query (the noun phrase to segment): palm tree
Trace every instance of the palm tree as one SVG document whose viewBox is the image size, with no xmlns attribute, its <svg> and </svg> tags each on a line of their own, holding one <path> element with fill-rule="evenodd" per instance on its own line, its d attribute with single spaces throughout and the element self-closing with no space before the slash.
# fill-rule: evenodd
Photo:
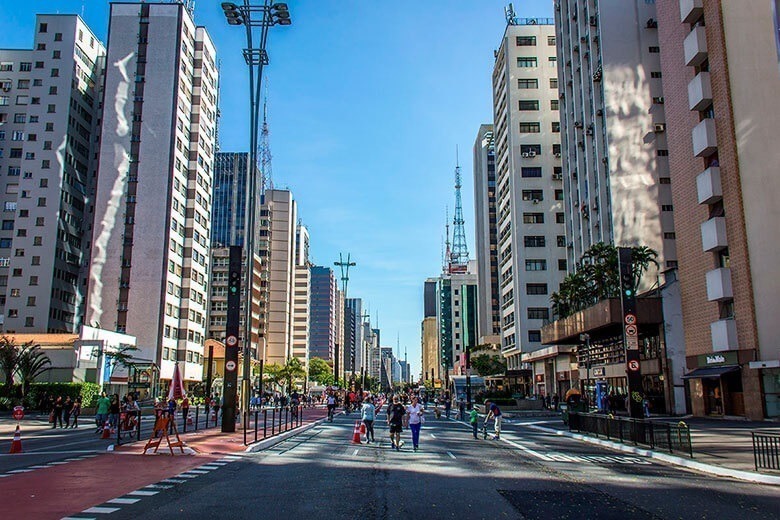
<svg viewBox="0 0 780 520">
<path fill-rule="evenodd" d="M 649 268 L 651 264 L 658 268 L 659 266 L 657 260 L 658 253 L 652 249 L 646 246 L 635 246 L 631 248 L 632 250 L 632 265 L 634 276 L 634 280 L 635 288 L 639 286 L 642 278 Z"/>
<path fill-rule="evenodd" d="M 291 357 L 280 370 L 280 376 L 283 381 L 286 382 L 288 394 L 292 392 L 293 381 L 299 379 L 305 378 L 307 374 L 299 358 Z"/>
<path fill-rule="evenodd" d="M 0 370 L 3 373 L 5 382 L 5 391 L 6 395 L 10 396 L 12 392 L 14 381 L 14 375 L 17 369 L 19 359 L 20 351 L 19 347 L 15 344 L 14 340 L 4 336 L 0 340 Z"/>
<path fill-rule="evenodd" d="M 33 345 L 32 340 L 22 346 L 20 350 L 17 365 L 17 372 L 22 382 L 22 396 L 25 396 L 30 385 L 36 378 L 52 368 L 50 359 L 46 353 L 42 351 L 38 345 Z"/>
</svg>

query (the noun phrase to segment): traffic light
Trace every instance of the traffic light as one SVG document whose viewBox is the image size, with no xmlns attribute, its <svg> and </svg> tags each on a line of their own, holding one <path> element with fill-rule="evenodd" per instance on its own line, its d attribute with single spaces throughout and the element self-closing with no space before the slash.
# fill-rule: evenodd
<svg viewBox="0 0 780 520">
<path fill-rule="evenodd" d="M 620 286 L 623 297 L 628 298 L 635 297 L 635 291 L 636 291 L 634 275 L 632 265 L 632 252 L 630 248 L 619 248 L 619 264 Z"/>
</svg>

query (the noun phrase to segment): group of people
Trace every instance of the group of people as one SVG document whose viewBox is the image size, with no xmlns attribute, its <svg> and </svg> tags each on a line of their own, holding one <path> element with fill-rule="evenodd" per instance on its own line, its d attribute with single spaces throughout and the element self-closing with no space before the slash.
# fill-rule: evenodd
<svg viewBox="0 0 780 520">
<path fill-rule="evenodd" d="M 60 428 L 78 428 L 78 419 L 81 414 L 82 402 L 81 397 L 77 397 L 73 399 L 69 396 L 65 397 L 59 396 L 55 398 L 54 396 L 47 397 L 49 412 L 49 422 L 54 430 L 58 424 Z"/>
<path fill-rule="evenodd" d="M 140 410 L 136 394 L 132 392 L 120 398 L 118 394 L 113 394 L 109 397 L 104 390 L 98 399 L 97 403 L 95 420 L 96 422 L 96 433 L 102 433 L 107 423 L 112 430 L 118 427 L 123 430 L 131 430 L 135 425 L 136 416 Z M 125 417 L 120 425 L 120 417 L 123 412 Z"/>
</svg>

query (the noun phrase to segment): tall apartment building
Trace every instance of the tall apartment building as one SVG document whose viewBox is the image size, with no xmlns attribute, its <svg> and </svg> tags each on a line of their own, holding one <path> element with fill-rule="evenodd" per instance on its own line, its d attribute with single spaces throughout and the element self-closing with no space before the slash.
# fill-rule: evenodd
<svg viewBox="0 0 780 520">
<path fill-rule="evenodd" d="M 310 357 L 318 357 L 332 363 L 334 359 L 336 334 L 336 323 L 335 319 L 336 295 L 337 288 L 335 275 L 331 268 L 320 266 L 311 266 L 310 333 L 309 353 Z"/>
<path fill-rule="evenodd" d="M 111 3 L 97 190 L 95 197 L 95 223 L 93 232 L 87 322 L 136 336 L 141 349 L 138 357 L 154 360 L 160 368 L 161 380 L 171 379 L 175 362 L 179 361 L 185 381 L 201 380 L 208 298 L 213 170 L 217 116 L 218 75 L 215 48 L 205 28 L 196 26 L 188 9 L 182 3 Z"/>
<path fill-rule="evenodd" d="M 261 204 L 261 215 L 267 215 L 270 228 L 261 238 L 268 238 L 268 301 L 266 309 L 266 337 L 264 359 L 267 364 L 285 364 L 292 355 L 292 338 L 294 315 L 294 291 L 297 250 L 297 205 L 290 190 L 266 190 Z"/>
<path fill-rule="evenodd" d="M 495 147 L 493 135 L 493 125 L 483 123 L 479 129 L 473 150 L 474 158 L 473 162 L 477 268 L 480 305 L 478 311 L 478 335 L 482 338 L 479 343 L 499 343 L 501 331 L 499 271 L 498 258 L 498 241 L 496 193 Z"/>
<path fill-rule="evenodd" d="M 363 368 L 366 355 L 364 332 L 364 321 L 362 299 L 358 298 L 347 298 L 346 304 L 351 314 L 351 320 L 350 324 L 352 340 L 352 349 L 351 353 L 353 362 L 353 369 L 356 374 L 360 374 Z"/>
<path fill-rule="evenodd" d="M 423 301 L 424 315 L 421 325 L 421 339 L 422 377 L 424 381 L 443 378 L 441 353 L 437 321 L 437 310 L 438 306 L 437 291 L 437 285 L 438 283 L 436 279 L 427 279 L 424 285 L 424 297 Z"/>
<path fill-rule="evenodd" d="M 676 267 L 676 249 L 668 156 L 669 151 L 665 121 L 658 33 L 654 2 L 639 0 L 603 0 L 596 3 L 586 0 L 557 0 L 555 4 L 561 125 L 561 149 L 563 165 L 563 201 L 565 206 L 567 258 L 572 271 L 590 245 L 601 242 L 624 246 L 646 246 L 658 252 L 659 270 L 649 269 L 640 288 L 646 289 L 657 283 L 659 271 Z"/>
<path fill-rule="evenodd" d="M 215 154 L 212 212 L 211 259 L 209 311 L 207 337 L 223 342 L 226 334 L 229 245 L 245 246 L 246 211 L 249 156 L 248 152 L 219 152 Z M 252 313 L 252 325 L 250 329 L 251 349 L 259 359 L 262 347 L 261 341 L 265 333 L 264 309 L 267 297 L 267 285 L 264 280 L 268 275 L 262 271 L 266 267 L 261 260 L 261 252 L 267 255 L 267 241 L 262 241 L 260 235 L 267 226 L 267 220 L 256 218 L 255 251 L 253 258 Z M 240 323 L 240 345 L 244 342 L 246 314 L 245 309 L 247 298 L 243 296 L 241 300 Z M 246 296 L 248 289 L 248 281 L 246 273 L 246 261 L 242 265 L 242 293 Z M 258 195 L 256 210 L 260 212 L 260 199 Z M 260 176 L 259 170 L 255 166 L 258 183 Z M 244 248 L 244 259 L 248 252 Z"/>
<path fill-rule="evenodd" d="M 567 269 L 562 198 L 560 133 L 557 65 L 554 27 L 551 19 L 524 19 L 514 18 L 507 26 L 499 48 L 495 53 L 493 76 L 493 95 L 498 244 L 499 295 L 501 324 L 501 351 L 511 372 L 521 367 L 521 354 L 541 348 L 541 326 L 550 316 L 550 294 L 556 290 Z"/>
<path fill-rule="evenodd" d="M 94 191 L 98 126 L 105 48 L 80 17 L 73 15 L 37 15 L 33 50 L 0 50 L 0 196 L 3 212 L 0 234 L 0 331 L 22 333 L 45 332 L 78 333 L 83 322 L 86 296 L 86 269 L 92 222 L 92 205 L 90 199 Z"/>
<path fill-rule="evenodd" d="M 780 416 L 780 323 L 774 313 L 780 305 L 780 272 L 777 265 L 780 246 L 772 226 L 780 215 L 780 180 L 777 175 L 780 152 L 776 140 L 776 123 L 780 118 L 777 29 L 780 13 L 771 11 L 773 2 L 748 2 L 701 0 L 657 0 L 661 54 L 661 68 L 666 110 L 672 197 L 674 201 L 687 372 L 691 409 L 695 415 L 734 415 L 757 419 Z"/>
<path fill-rule="evenodd" d="M 299 222 L 296 233 L 296 263 L 294 273 L 293 304 L 292 335 L 292 356 L 298 359 L 306 370 L 308 370 L 310 335 L 310 298 L 311 294 L 310 275 L 311 264 L 309 260 L 309 236 L 308 229 Z"/>
<path fill-rule="evenodd" d="M 445 378 L 451 375 L 465 375 L 466 365 L 466 358 L 465 354 L 467 345 L 472 348 L 476 346 L 476 336 L 469 338 L 464 334 L 467 320 L 472 323 L 471 327 L 474 332 L 477 319 L 477 308 L 476 301 L 472 301 L 467 310 L 466 305 L 466 299 L 469 292 L 468 287 L 477 287 L 476 261 L 471 259 L 468 263 L 464 272 L 456 273 L 450 273 L 446 272 L 434 279 L 428 279 L 426 283 L 436 281 L 436 292 L 435 296 L 436 306 L 435 314 L 437 333 L 437 343 L 439 350 L 438 358 L 441 368 L 435 367 L 429 367 L 441 373 L 440 378 Z M 472 294 L 472 298 L 476 298 L 476 294 Z M 466 342 L 471 338 L 471 343 Z"/>
</svg>

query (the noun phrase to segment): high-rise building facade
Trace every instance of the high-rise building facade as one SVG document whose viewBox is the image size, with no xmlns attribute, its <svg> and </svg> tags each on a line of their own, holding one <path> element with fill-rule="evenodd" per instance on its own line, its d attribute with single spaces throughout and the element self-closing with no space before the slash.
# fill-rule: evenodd
<svg viewBox="0 0 780 520">
<path fill-rule="evenodd" d="M 249 175 L 249 154 L 245 152 L 217 152 L 215 155 L 214 170 L 212 233 L 212 247 L 226 247 L 232 245 L 244 245 L 244 238 L 247 222 L 246 218 Z M 261 176 L 258 168 L 255 165 L 255 176 L 257 187 L 257 194 L 256 207 L 259 211 L 261 200 L 259 185 Z M 255 241 L 256 247 L 259 240 L 259 226 L 256 225 Z"/>
<path fill-rule="evenodd" d="M 496 193 L 495 145 L 493 135 L 493 125 L 483 124 L 479 129 L 473 150 L 474 157 L 473 161 L 476 249 L 477 270 L 479 293 L 479 308 L 478 335 L 488 342 L 499 341 L 501 331 L 499 271 L 498 258 L 498 241 Z"/>
<path fill-rule="evenodd" d="M 44 332 L 78 333 L 84 317 L 88 258 L 92 221 L 91 202 L 97 165 L 99 106 L 101 102 L 105 47 L 77 15 L 37 15 L 35 26 L 33 50 L 0 50 L 0 196 L 3 212 L 0 234 L 0 331 L 21 333 Z"/>
<path fill-rule="evenodd" d="M 351 313 L 351 334 L 353 337 L 352 354 L 354 371 L 358 374 L 362 373 L 366 353 L 364 333 L 364 321 L 362 299 L 358 298 L 347 298 L 346 304 Z"/>
<path fill-rule="evenodd" d="M 622 246 L 647 246 L 658 253 L 659 270 L 650 265 L 640 289 L 647 289 L 657 283 L 659 272 L 676 267 L 676 248 L 668 157 L 669 151 L 665 120 L 658 33 L 654 2 L 639 0 L 603 0 L 596 4 L 587 0 L 558 0 L 555 4 L 560 100 L 561 151 L 563 164 L 563 200 L 565 208 L 568 269 L 573 271 L 587 249 L 600 242 Z"/>
<path fill-rule="evenodd" d="M 550 316 L 550 294 L 556 290 L 567 269 L 561 173 L 560 124 L 555 30 L 552 19 L 515 19 L 510 20 L 495 56 L 493 75 L 493 93 L 497 227 L 498 233 L 498 273 L 501 326 L 501 350 L 510 371 L 521 367 L 521 354 L 541 348 L 541 326 Z"/>
<path fill-rule="evenodd" d="M 310 330 L 309 357 L 317 357 L 332 363 L 334 359 L 334 352 L 336 336 L 336 323 L 335 319 L 336 293 L 337 288 L 335 275 L 331 268 L 319 266 L 311 266 Z"/>
<path fill-rule="evenodd" d="M 298 359 L 306 370 L 308 370 L 310 335 L 310 316 L 311 276 L 310 271 L 311 265 L 309 259 L 309 234 L 307 228 L 299 222 L 296 233 L 296 262 L 294 274 L 292 331 L 292 356 Z"/>
<path fill-rule="evenodd" d="M 261 215 L 266 214 L 269 222 L 269 228 L 266 235 L 261 232 L 261 239 L 268 239 L 268 296 L 266 310 L 265 363 L 284 365 L 292 355 L 292 337 L 294 314 L 294 292 L 297 249 L 297 204 L 289 190 L 274 190 L 265 190 L 261 206 Z"/>
<path fill-rule="evenodd" d="M 171 379 L 175 362 L 179 362 L 185 381 L 201 380 L 208 300 L 213 169 L 216 133 L 218 76 L 215 48 L 205 28 L 196 26 L 188 9 L 182 3 L 111 3 L 97 190 L 95 197 L 95 223 L 93 232 L 87 322 L 137 336 L 141 357 L 157 362 L 162 380 Z"/>
<path fill-rule="evenodd" d="M 759 419 L 780 416 L 780 323 L 773 312 L 780 306 L 780 272 L 777 266 L 780 248 L 771 224 L 779 217 L 780 181 L 776 172 L 780 157 L 775 128 L 780 115 L 777 30 L 780 12 L 772 9 L 774 2 L 747 2 L 704 0 L 657 0 L 662 82 L 666 97 L 666 113 L 672 197 L 674 205 L 686 356 L 686 373 L 691 410 L 695 415 L 731 415 Z"/>
</svg>

